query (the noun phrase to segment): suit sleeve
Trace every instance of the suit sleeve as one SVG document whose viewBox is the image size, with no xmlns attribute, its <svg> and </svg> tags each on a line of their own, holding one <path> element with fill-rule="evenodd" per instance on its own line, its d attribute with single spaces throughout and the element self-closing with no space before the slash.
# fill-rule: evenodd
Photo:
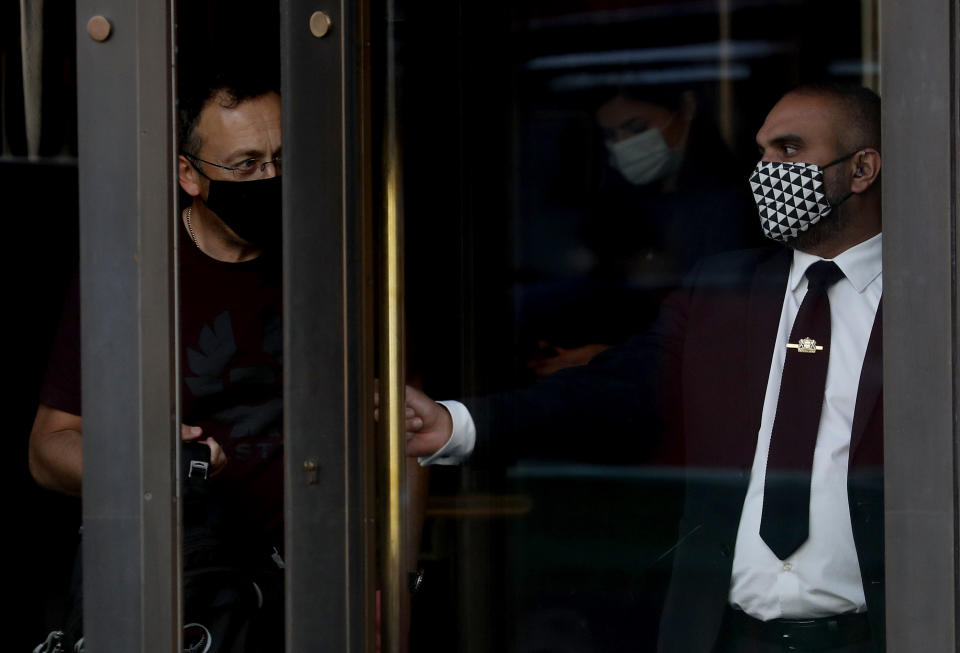
<svg viewBox="0 0 960 653">
<path fill-rule="evenodd" d="M 477 429 L 477 440 L 471 461 L 482 464 L 506 464 L 518 458 L 566 458 L 585 462 L 628 463 L 645 459 L 658 449 L 665 438 L 672 438 L 679 427 L 677 405 L 679 382 L 679 363 L 689 292 L 686 286 L 666 300 L 657 319 L 647 332 L 633 337 L 623 345 L 602 352 L 588 365 L 562 370 L 528 388 L 463 401 L 470 411 Z"/>
</svg>

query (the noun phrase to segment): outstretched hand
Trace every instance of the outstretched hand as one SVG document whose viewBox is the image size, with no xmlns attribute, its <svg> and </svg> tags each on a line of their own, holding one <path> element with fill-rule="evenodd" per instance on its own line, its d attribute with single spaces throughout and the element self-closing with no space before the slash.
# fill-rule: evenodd
<svg viewBox="0 0 960 653">
<path fill-rule="evenodd" d="M 218 473 L 227 464 L 227 458 L 220 445 L 212 438 L 202 438 L 203 431 L 201 427 L 182 424 L 181 429 L 181 439 L 184 441 L 197 441 L 206 445 L 211 449 L 210 458 L 210 463 L 211 475 Z"/>
<path fill-rule="evenodd" d="M 450 413 L 443 405 L 439 404 L 420 391 L 410 386 L 406 386 L 406 432 L 407 452 L 408 456 L 428 456 L 434 454 L 448 442 L 453 432 L 453 423 Z"/>
<path fill-rule="evenodd" d="M 405 409 L 406 433 L 406 452 L 408 456 L 430 456 L 445 445 L 452 435 L 453 425 L 451 416 L 447 409 L 417 389 L 407 385 L 405 389 L 406 403 Z M 379 391 L 374 394 L 375 405 L 379 407 Z M 377 408 L 375 415 L 379 420 L 379 408 Z"/>
</svg>

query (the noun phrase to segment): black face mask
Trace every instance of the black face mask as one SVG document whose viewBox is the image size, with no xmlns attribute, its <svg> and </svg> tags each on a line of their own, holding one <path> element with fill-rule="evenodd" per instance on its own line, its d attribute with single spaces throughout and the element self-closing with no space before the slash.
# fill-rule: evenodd
<svg viewBox="0 0 960 653">
<path fill-rule="evenodd" d="M 244 182 L 210 180 L 206 205 L 238 236 L 252 245 L 267 250 L 280 250 L 282 231 L 281 217 L 282 189 L 281 176 Z"/>
</svg>

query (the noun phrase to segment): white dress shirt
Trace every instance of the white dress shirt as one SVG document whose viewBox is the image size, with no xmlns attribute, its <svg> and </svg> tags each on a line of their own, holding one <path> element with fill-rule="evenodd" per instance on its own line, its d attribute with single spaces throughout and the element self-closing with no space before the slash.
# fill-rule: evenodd
<svg viewBox="0 0 960 653">
<path fill-rule="evenodd" d="M 824 399 L 813 462 L 808 540 L 785 561 L 778 560 L 759 536 L 766 464 L 789 333 L 807 288 L 805 271 L 821 258 L 795 250 L 789 274 L 767 385 L 753 466 L 736 539 L 729 603 L 759 619 L 814 617 L 865 611 L 866 607 L 850 519 L 847 491 L 847 476 L 850 438 L 861 369 L 882 292 L 882 235 L 878 235 L 833 258 L 845 276 L 828 290 L 831 312 L 831 341 Z M 467 408 L 457 401 L 442 401 L 453 419 L 453 434 L 445 446 L 431 456 L 420 458 L 420 464 L 459 464 L 473 452 L 477 431 Z"/>
<path fill-rule="evenodd" d="M 882 291 L 881 258 L 881 234 L 844 252 L 833 259 L 846 276 L 829 288 L 831 339 L 825 393 L 812 466 L 809 539 L 785 561 L 778 560 L 759 536 L 767 458 L 791 327 L 807 290 L 806 269 L 821 258 L 801 252 L 794 252 L 769 374 L 755 456 L 736 541 L 729 599 L 731 604 L 760 619 L 815 617 L 867 610 L 851 526 L 847 490 L 847 476 L 850 439 L 861 369 Z"/>
</svg>

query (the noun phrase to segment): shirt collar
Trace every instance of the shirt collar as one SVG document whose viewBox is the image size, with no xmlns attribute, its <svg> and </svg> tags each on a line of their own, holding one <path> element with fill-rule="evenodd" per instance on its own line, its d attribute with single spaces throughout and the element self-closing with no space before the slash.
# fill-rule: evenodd
<svg viewBox="0 0 960 653">
<path fill-rule="evenodd" d="M 833 259 L 858 293 L 862 293 L 882 272 L 882 233 L 877 235 L 857 245 L 846 250 Z M 805 272 L 813 263 L 826 259 L 794 249 L 792 264 L 788 284 L 791 292 L 796 292 L 805 280 Z"/>
</svg>

